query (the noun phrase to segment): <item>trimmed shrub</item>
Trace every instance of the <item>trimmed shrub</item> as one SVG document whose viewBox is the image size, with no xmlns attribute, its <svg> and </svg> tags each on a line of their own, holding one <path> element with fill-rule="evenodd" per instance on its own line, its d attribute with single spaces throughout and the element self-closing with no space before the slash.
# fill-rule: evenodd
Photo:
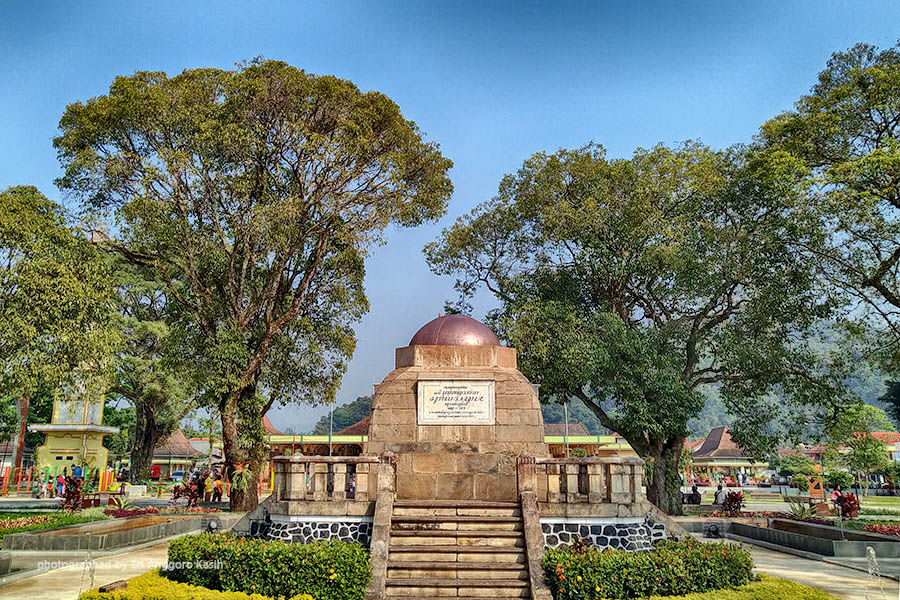
<svg viewBox="0 0 900 600">
<path fill-rule="evenodd" d="M 740 512 L 744 506 L 745 502 L 743 494 L 739 491 L 731 491 L 726 494 L 725 500 L 723 501 L 721 511 L 728 515 L 735 515 Z"/>
<path fill-rule="evenodd" d="M 334 541 L 319 541 L 306 544 L 293 544 L 234 536 L 230 534 L 202 534 L 182 537 L 171 542 L 168 549 L 169 569 L 161 573 L 172 580 L 217 590 L 237 591 L 289 598 L 299 594 L 310 594 L 317 600 L 351 600 L 363 598 L 370 574 L 367 550 L 359 544 Z"/>
<path fill-rule="evenodd" d="M 829 489 L 835 489 L 839 486 L 843 489 L 849 489 L 853 483 L 853 478 L 851 474 L 843 471 L 834 470 L 827 472 L 826 479 L 826 484 Z"/>
<path fill-rule="evenodd" d="M 177 583 L 161 576 L 157 570 L 149 572 L 128 580 L 128 588 L 120 591 L 101 593 L 95 589 L 81 595 L 79 600 L 154 600 L 164 598 L 168 600 L 272 600 L 260 594 L 248 594 L 241 592 L 217 591 L 182 583 Z M 298 595 L 289 600 L 314 600 L 310 595 Z"/>
<path fill-rule="evenodd" d="M 810 485 L 809 478 L 805 475 L 801 474 L 797 474 L 792 477 L 792 484 L 797 487 L 798 491 L 803 492 L 808 492 Z"/>
<path fill-rule="evenodd" d="M 619 599 L 643 598 L 656 595 L 667 596 L 733 588 L 749 583 L 752 578 L 752 561 L 748 552 L 733 544 L 723 543 L 702 543 L 690 540 L 679 542 L 661 541 L 653 552 L 629 552 L 617 550 L 600 551 L 592 547 L 582 554 L 576 554 L 569 548 L 547 549 L 543 563 L 546 580 L 556 600 Z"/>
</svg>

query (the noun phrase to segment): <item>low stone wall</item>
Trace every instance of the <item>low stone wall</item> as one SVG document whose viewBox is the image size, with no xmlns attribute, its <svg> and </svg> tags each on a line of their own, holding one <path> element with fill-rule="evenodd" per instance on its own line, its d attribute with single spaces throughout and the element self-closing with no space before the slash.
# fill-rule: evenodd
<svg viewBox="0 0 900 600">
<path fill-rule="evenodd" d="M 599 549 L 617 549 L 629 551 L 651 551 L 657 542 L 667 537 L 666 524 L 645 519 L 630 520 L 597 518 L 565 519 L 567 518 L 547 519 L 541 518 L 541 524 L 545 549 L 568 545 L 573 542 L 576 536 L 584 539 L 586 543 Z"/>
<path fill-rule="evenodd" d="M 278 540 L 290 543 L 307 543 L 318 540 L 336 540 L 346 542 L 356 542 L 369 547 L 372 534 L 372 517 L 344 517 L 310 516 L 287 518 L 279 516 L 267 521 L 250 521 L 249 536 L 272 540 Z"/>
</svg>

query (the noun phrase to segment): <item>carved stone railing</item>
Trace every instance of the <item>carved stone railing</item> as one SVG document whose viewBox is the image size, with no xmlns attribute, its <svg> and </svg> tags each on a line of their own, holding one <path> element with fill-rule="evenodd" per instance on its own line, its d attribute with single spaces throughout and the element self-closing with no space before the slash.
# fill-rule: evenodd
<svg viewBox="0 0 900 600">
<path fill-rule="evenodd" d="M 371 466 L 381 460 L 376 456 L 341 457 L 333 456 L 312 456 L 294 455 L 274 457 L 273 462 L 274 479 L 273 494 L 275 501 L 344 501 L 349 500 L 367 502 L 374 499 L 374 486 L 377 470 Z"/>
<path fill-rule="evenodd" d="M 590 457 L 586 458 L 535 458 L 535 486 L 538 502 L 545 502 L 551 504 L 598 504 L 602 503 L 627 504 L 638 502 L 643 499 L 642 488 L 643 460 L 636 457 Z"/>
</svg>

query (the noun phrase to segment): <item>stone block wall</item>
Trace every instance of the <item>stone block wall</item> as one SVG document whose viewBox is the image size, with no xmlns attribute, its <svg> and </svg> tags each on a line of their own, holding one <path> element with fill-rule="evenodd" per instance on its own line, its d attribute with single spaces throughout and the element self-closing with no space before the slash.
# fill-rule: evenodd
<svg viewBox="0 0 900 600">
<path fill-rule="evenodd" d="M 376 386 L 365 454 L 374 456 L 389 450 L 397 456 L 397 498 L 401 500 L 518 500 L 515 458 L 519 455 L 550 456 L 544 441 L 543 424 L 537 393 L 528 380 L 516 368 L 515 349 L 496 346 L 410 346 L 397 349 L 396 368 Z M 491 425 L 419 425 L 417 415 L 417 393 L 419 381 L 436 379 L 492 381 L 494 386 L 495 423 Z"/>
<path fill-rule="evenodd" d="M 291 520 L 251 521 L 250 526 L 249 536 L 270 540 L 278 540 L 288 543 L 307 543 L 319 540 L 333 540 L 345 542 L 356 542 L 368 547 L 371 541 L 372 529 L 372 517 L 359 519 L 347 518 L 343 520 L 311 517 L 304 517 L 300 520 Z"/>
<path fill-rule="evenodd" d="M 541 524 L 545 548 L 552 548 L 571 544 L 577 536 L 583 539 L 585 543 L 601 550 L 608 549 L 615 549 L 638 552 L 652 550 L 657 542 L 667 537 L 666 527 L 664 523 L 654 522 L 648 519 L 629 522 L 623 522 L 619 520 L 587 519 L 582 520 L 542 519 Z"/>
</svg>

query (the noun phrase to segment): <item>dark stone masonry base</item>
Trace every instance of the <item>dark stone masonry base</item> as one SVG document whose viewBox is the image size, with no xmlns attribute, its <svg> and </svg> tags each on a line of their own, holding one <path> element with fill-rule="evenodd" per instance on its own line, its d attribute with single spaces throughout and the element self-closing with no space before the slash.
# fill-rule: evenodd
<svg viewBox="0 0 900 600">
<path fill-rule="evenodd" d="M 372 531 L 372 521 L 318 521 L 313 518 L 308 518 L 302 521 L 251 521 L 250 526 L 250 536 L 270 540 L 278 540 L 290 543 L 307 543 L 318 540 L 336 540 L 344 542 L 356 542 L 369 547 Z"/>
<path fill-rule="evenodd" d="M 636 552 L 652 550 L 657 542 L 667 537 L 665 524 L 647 520 L 628 523 L 603 522 L 594 520 L 581 522 L 575 520 L 546 522 L 542 521 L 541 525 L 545 548 L 553 548 L 571 544 L 577 536 L 583 539 L 586 544 L 601 549 L 617 549 Z"/>
</svg>

